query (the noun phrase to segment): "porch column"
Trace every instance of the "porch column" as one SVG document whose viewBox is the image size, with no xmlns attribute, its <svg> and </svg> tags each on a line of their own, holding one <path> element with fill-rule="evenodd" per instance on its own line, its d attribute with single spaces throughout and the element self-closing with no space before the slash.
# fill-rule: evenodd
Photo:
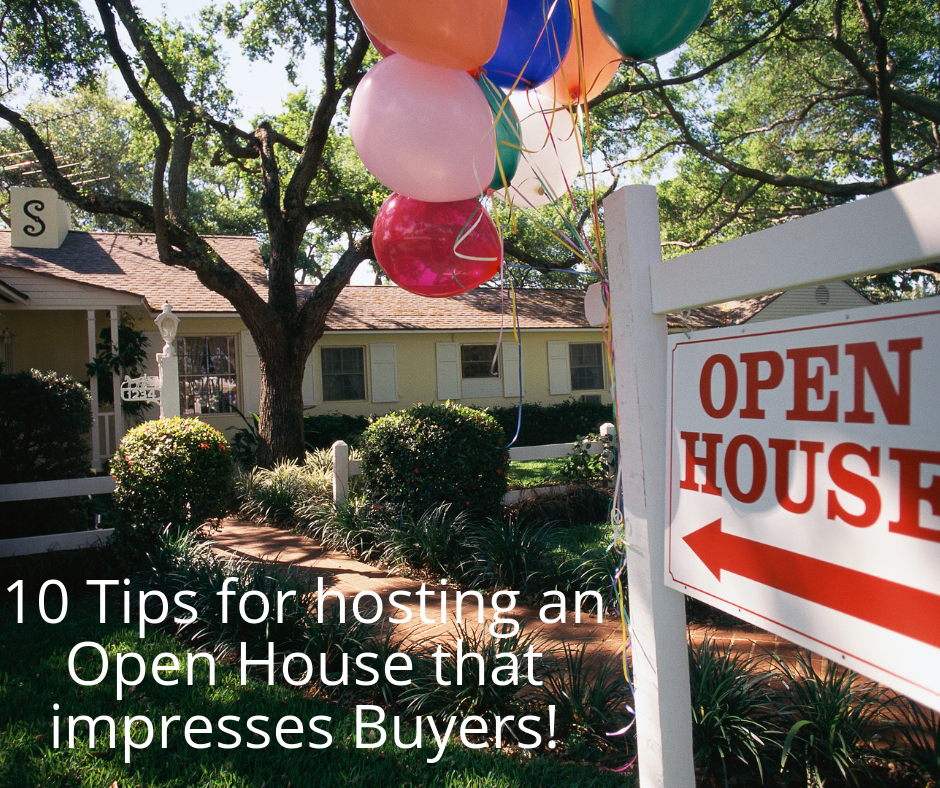
<svg viewBox="0 0 940 788">
<path fill-rule="evenodd" d="M 97 471 L 101 471 L 101 455 L 99 423 L 98 386 L 98 375 L 90 375 L 90 386 L 92 422 L 91 433 L 92 450 L 91 455 L 91 468 Z M 96 323 L 94 310 L 87 310 L 88 361 L 94 363 L 96 352 Z"/>
<path fill-rule="evenodd" d="M 123 416 L 121 392 L 121 379 L 119 371 L 112 370 L 112 378 L 114 410 L 115 447 L 119 444 L 125 432 L 125 428 Z M 109 310 L 110 320 L 112 352 L 115 357 L 119 354 L 119 311 L 116 307 Z"/>
</svg>

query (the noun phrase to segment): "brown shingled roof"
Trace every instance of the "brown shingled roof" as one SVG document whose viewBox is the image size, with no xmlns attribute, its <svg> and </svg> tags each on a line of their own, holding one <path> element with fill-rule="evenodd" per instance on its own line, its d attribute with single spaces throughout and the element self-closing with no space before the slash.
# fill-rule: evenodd
<svg viewBox="0 0 940 788">
<path fill-rule="evenodd" d="M 197 312 L 231 313 L 235 310 L 228 301 L 199 282 L 194 272 L 180 267 L 164 265 L 159 261 L 154 236 L 150 234 L 102 233 L 69 232 L 62 245 L 58 249 L 16 248 L 10 247 L 10 231 L 0 231 L 0 267 L 9 266 L 74 282 L 142 296 L 153 310 L 159 310 L 161 304 L 168 300 L 176 313 Z M 241 273 L 260 294 L 266 298 L 266 274 L 255 237 L 216 236 L 206 238 L 226 262 Z"/>
<path fill-rule="evenodd" d="M 503 300 L 498 288 L 479 288 L 468 293 L 450 298 L 427 298 L 412 294 L 398 287 L 347 286 L 338 297 L 327 319 L 327 331 L 371 330 L 499 330 L 502 321 L 507 329 L 512 328 L 512 308 L 510 292 L 506 289 Z M 577 290 L 552 290 L 533 289 L 516 291 L 516 308 L 520 329 L 589 328 L 584 313 L 584 292 Z"/>
<path fill-rule="evenodd" d="M 10 247 L 10 231 L 0 231 L 0 269 L 10 266 L 79 283 L 142 296 L 155 312 L 165 300 L 170 302 L 177 313 L 234 313 L 234 308 L 226 299 L 202 285 L 191 270 L 160 264 L 153 234 L 99 233 L 70 232 L 59 249 L 23 249 Z M 513 325 L 509 290 L 502 294 L 495 288 L 480 288 L 463 295 L 442 299 L 423 298 L 396 287 L 347 286 L 340 294 L 327 318 L 327 331 L 396 330 L 452 331 L 457 330 L 493 330 Z M 521 329 L 559 329 L 590 328 L 583 311 L 584 293 L 578 290 L 525 289 L 516 292 L 518 322 Z M 266 299 L 266 274 L 255 238 L 242 236 L 216 236 L 207 238 L 223 259 L 239 272 Z M 777 294 L 694 309 L 688 320 L 693 328 L 707 328 L 742 323 L 775 298 Z M 677 315 L 669 315 L 670 330 L 681 329 L 682 323 Z M 309 292 L 311 286 L 298 286 L 299 298 Z"/>
<path fill-rule="evenodd" d="M 741 324 L 748 320 L 781 294 L 774 293 L 741 300 L 736 300 L 693 309 L 684 322 L 681 316 L 674 313 L 667 315 L 668 326 L 670 331 L 678 331 L 687 327 L 695 330 L 722 327 Z"/>
</svg>

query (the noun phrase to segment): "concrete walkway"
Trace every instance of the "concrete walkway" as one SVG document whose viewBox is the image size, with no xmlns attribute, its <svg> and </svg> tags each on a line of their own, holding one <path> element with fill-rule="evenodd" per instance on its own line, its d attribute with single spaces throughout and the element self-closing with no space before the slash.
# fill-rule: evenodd
<svg viewBox="0 0 940 788">
<path fill-rule="evenodd" d="M 406 615 L 401 608 L 409 608 L 410 622 L 397 624 L 395 634 L 413 642 L 440 643 L 447 649 L 455 637 L 455 590 L 443 585 L 427 583 L 424 598 L 426 620 L 421 619 L 421 582 L 356 560 L 340 553 L 325 550 L 314 540 L 285 530 L 230 518 L 223 521 L 222 528 L 211 536 L 216 550 L 222 554 L 281 562 L 308 571 L 315 590 L 321 577 L 324 587 L 343 594 L 346 600 L 347 616 L 351 616 L 352 601 L 358 592 L 373 592 L 382 600 L 384 613 L 380 623 L 392 616 L 403 619 Z M 538 632 L 545 651 L 567 644 L 578 646 L 585 642 L 596 659 L 621 659 L 624 639 L 620 617 L 615 613 L 605 617 L 603 623 L 598 623 L 596 614 L 583 613 L 579 624 L 574 622 L 572 610 L 567 612 L 567 622 L 546 624 L 540 621 L 538 607 L 520 604 L 502 616 L 525 622 L 525 633 Z M 727 645 L 735 651 L 757 657 L 772 654 L 791 658 L 796 652 L 796 645 L 771 634 L 750 629 L 732 629 L 713 626 L 690 626 L 689 635 L 694 643 L 708 637 L 719 646 Z M 479 628 L 476 605 L 470 600 L 464 602 L 464 615 L 473 630 Z M 440 593 L 447 590 L 448 620 L 441 624 Z M 489 623 L 497 617 L 498 612 L 488 604 L 483 619 Z M 508 598 L 504 597 L 496 603 L 502 609 L 508 606 Z M 392 606 L 388 597 L 399 591 Z M 557 607 L 549 612 L 556 617 Z M 426 623 L 427 619 L 433 619 L 438 623 Z"/>
</svg>

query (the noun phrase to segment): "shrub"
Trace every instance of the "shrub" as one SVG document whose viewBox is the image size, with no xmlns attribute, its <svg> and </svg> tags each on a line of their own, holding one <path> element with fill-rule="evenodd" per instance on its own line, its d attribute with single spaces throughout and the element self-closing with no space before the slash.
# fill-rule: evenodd
<svg viewBox="0 0 940 788">
<path fill-rule="evenodd" d="M 380 558 L 387 548 L 384 537 L 388 529 L 388 512 L 379 504 L 374 504 L 361 497 L 353 496 L 345 503 L 332 509 L 319 525 L 319 534 L 325 548 L 344 552 L 365 561 L 376 560 Z M 308 533 L 313 533 L 314 527 L 308 527 Z"/>
<path fill-rule="evenodd" d="M 570 453 L 562 462 L 558 473 L 559 477 L 568 482 L 598 482 L 605 483 L 612 482 L 616 469 L 614 439 L 608 435 L 590 434 L 584 437 L 577 437 Z M 591 454 L 589 450 L 592 442 L 599 442 L 602 450 L 597 454 Z"/>
<path fill-rule="evenodd" d="M 408 703 L 408 712 L 420 715 L 429 715 L 440 720 L 453 716 L 464 717 L 475 715 L 482 717 L 493 726 L 496 716 L 504 717 L 518 712 L 525 702 L 524 694 L 528 688 L 528 681 L 500 683 L 493 681 L 494 670 L 506 667 L 508 660 L 501 655 L 513 653 L 512 662 L 517 665 L 526 665 L 525 654 L 530 648 L 537 652 L 543 652 L 542 641 L 534 635 L 525 633 L 521 627 L 513 634 L 501 633 L 499 637 L 494 637 L 484 625 L 476 629 L 457 624 L 454 633 L 454 644 L 433 664 L 429 659 L 425 669 L 414 670 L 412 684 L 406 688 L 402 701 Z M 482 656 L 482 666 L 476 658 L 466 659 L 458 666 L 457 652 L 457 640 L 462 642 L 462 651 L 464 655 L 474 652 Z M 539 680 L 546 670 L 539 662 L 535 662 L 534 678 Z M 516 733 L 514 723 L 506 726 L 512 734 Z"/>
<path fill-rule="evenodd" d="M 596 432 L 601 424 L 614 421 L 612 406 L 591 402 L 571 399 L 549 405 L 532 404 L 528 403 L 522 405 L 521 429 L 514 446 L 528 446 L 568 442 L 573 442 L 578 436 Z M 512 406 L 488 408 L 487 412 L 495 418 L 510 440 L 515 435 L 519 421 L 519 406 Z"/>
<path fill-rule="evenodd" d="M 88 432 L 92 423 L 90 397 L 86 388 L 69 377 L 36 370 L 11 374 L 0 374 L 0 476 L 4 484 L 80 477 L 88 475 L 90 467 Z M 43 500 L 32 500 L 0 503 L 1 536 L 7 538 L 84 530 L 95 527 L 94 516 L 103 509 L 100 498 L 93 500 L 87 497 Z"/>
<path fill-rule="evenodd" d="M 150 548 L 144 562 L 146 569 L 139 571 L 132 579 L 132 591 L 161 590 L 171 601 L 170 608 L 160 627 L 171 631 L 194 648 L 209 651 L 220 660 L 238 656 L 243 642 L 249 659 L 267 657 L 269 642 L 274 644 L 275 654 L 279 656 L 304 648 L 309 634 L 307 607 L 310 601 L 309 581 L 301 571 L 275 562 L 243 558 L 220 559 L 213 551 L 211 543 L 197 539 L 193 532 L 161 541 Z M 231 578 L 228 616 L 224 616 L 219 594 L 227 578 Z M 178 594 L 184 591 L 195 592 L 188 600 L 198 612 L 194 621 L 190 612 L 178 604 Z M 236 604 L 251 591 L 245 600 L 245 618 L 238 614 Z M 268 615 L 264 617 L 261 596 L 268 598 Z M 159 607 L 150 617 L 157 620 L 161 611 Z"/>
<path fill-rule="evenodd" d="M 780 717 L 788 726 L 780 763 L 781 769 L 790 769 L 810 788 L 840 785 L 868 785 L 873 773 L 874 739 L 886 726 L 885 714 L 890 702 L 884 688 L 826 659 L 821 670 L 817 670 L 811 653 L 801 651 L 795 664 L 777 660 L 783 675 L 784 690 L 778 700 Z"/>
<path fill-rule="evenodd" d="M 86 388 L 68 376 L 60 376 L 55 373 L 32 370 L 13 374 L 0 374 L 0 466 L 5 484 L 79 477 L 87 475 L 90 466 L 88 432 L 92 425 L 90 394 Z"/>
<path fill-rule="evenodd" d="M 449 504 L 442 504 L 423 511 L 419 514 L 403 506 L 399 508 L 389 525 L 383 557 L 385 563 L 398 565 L 439 577 L 451 575 L 460 560 L 463 533 L 468 519 L 466 511 L 453 513 Z"/>
<path fill-rule="evenodd" d="M 770 744 L 780 747 L 769 705 L 771 673 L 756 670 L 754 660 L 742 654 L 735 654 L 728 648 L 721 650 L 707 637 L 697 645 L 689 644 L 689 658 L 693 727 L 693 740 L 695 764 L 705 780 L 717 785 L 728 784 L 729 779 L 756 779 L 760 784 L 763 780 L 763 760 Z"/>
<path fill-rule="evenodd" d="M 533 519 L 551 520 L 573 526 L 590 524 L 607 520 L 611 503 L 611 494 L 609 490 L 589 485 L 575 485 L 568 492 L 556 495 L 540 495 L 520 501 L 512 507 L 514 511 Z"/>
<path fill-rule="evenodd" d="M 464 546 L 467 557 L 460 569 L 463 581 L 468 583 L 470 587 L 486 589 L 507 587 L 519 590 L 526 594 L 543 587 L 546 561 L 555 529 L 551 523 L 535 521 L 511 514 L 469 523 L 464 530 Z"/>
<path fill-rule="evenodd" d="M 198 420 L 174 418 L 147 422 L 126 433 L 112 461 L 112 471 L 116 484 L 114 499 L 118 517 L 117 534 L 120 539 L 137 544 L 153 543 L 163 533 L 182 533 L 199 527 L 208 519 L 220 517 L 225 514 L 231 501 L 233 462 L 228 445 L 220 432 Z"/>
<path fill-rule="evenodd" d="M 906 722 L 898 726 L 901 734 L 901 756 L 913 772 L 934 784 L 940 784 L 940 714 L 927 709 L 907 698 L 899 699 L 899 714 Z"/>
<path fill-rule="evenodd" d="M 421 510 L 440 503 L 450 503 L 459 508 L 477 507 L 490 511 L 497 510 L 507 487 L 508 453 L 502 446 L 505 442 L 503 433 L 495 419 L 482 411 L 449 403 L 442 405 L 417 405 L 408 410 L 387 415 L 373 422 L 363 434 L 360 443 L 362 473 L 367 493 L 375 498 L 383 497 L 394 503 L 403 503 Z"/>
<path fill-rule="evenodd" d="M 338 440 L 342 440 L 348 444 L 355 444 L 359 437 L 369 424 L 369 418 L 365 416 L 354 416 L 345 414 L 336 413 L 332 414 L 306 415 L 303 420 L 304 438 L 309 449 L 324 449 L 329 448 Z"/>
<path fill-rule="evenodd" d="M 599 752 L 621 744 L 620 740 L 612 737 L 629 723 L 633 715 L 629 711 L 632 700 L 631 692 L 618 660 L 604 659 L 602 652 L 588 653 L 586 644 L 576 645 L 564 643 L 559 667 L 550 671 L 537 693 L 543 706 L 555 706 L 557 737 L 566 741 L 567 755 L 574 757 L 595 757 Z"/>
<path fill-rule="evenodd" d="M 603 613 L 619 612 L 620 594 L 616 581 L 619 572 L 625 585 L 623 555 L 616 550 L 595 547 L 587 550 L 580 556 L 573 556 L 562 562 L 557 573 L 560 583 L 555 583 L 573 600 L 576 593 L 581 592 L 598 591 L 601 596 Z M 588 604 L 588 609 L 597 608 L 594 596 L 584 596 L 584 604 Z"/>
<path fill-rule="evenodd" d="M 242 514 L 263 522 L 290 526 L 298 525 L 304 518 L 304 514 L 313 506 L 326 504 L 331 499 L 332 485 L 331 462 L 325 467 L 321 454 L 328 454 L 324 449 L 317 453 L 308 453 L 304 464 L 300 465 L 293 461 L 279 463 L 272 469 L 259 468 L 236 473 L 235 488 Z"/>
</svg>

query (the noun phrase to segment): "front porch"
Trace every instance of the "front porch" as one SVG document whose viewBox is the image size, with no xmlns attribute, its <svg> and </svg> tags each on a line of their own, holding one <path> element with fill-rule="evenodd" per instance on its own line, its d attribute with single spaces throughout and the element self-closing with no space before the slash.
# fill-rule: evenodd
<svg viewBox="0 0 940 788">
<path fill-rule="evenodd" d="M 149 308 L 140 296 L 104 291 L 77 284 L 7 269 L 3 273 L 3 302 L 0 306 L 0 335 L 3 339 L 3 371 L 10 373 L 34 368 L 69 376 L 87 385 L 91 395 L 92 416 L 89 467 L 98 472 L 115 451 L 129 424 L 121 398 L 121 374 L 114 369 L 109 376 L 89 375 L 87 364 L 93 362 L 104 330 L 109 328 L 114 354 L 121 348 L 119 327 L 122 313 L 127 313 L 139 323 L 149 323 L 153 320 Z M 152 349 L 162 347 L 159 333 L 154 326 L 154 332 L 144 332 Z M 157 375 L 152 353 L 148 351 L 145 372 L 150 375 Z M 12 288 L 20 296 L 14 299 L 7 297 Z"/>
</svg>

